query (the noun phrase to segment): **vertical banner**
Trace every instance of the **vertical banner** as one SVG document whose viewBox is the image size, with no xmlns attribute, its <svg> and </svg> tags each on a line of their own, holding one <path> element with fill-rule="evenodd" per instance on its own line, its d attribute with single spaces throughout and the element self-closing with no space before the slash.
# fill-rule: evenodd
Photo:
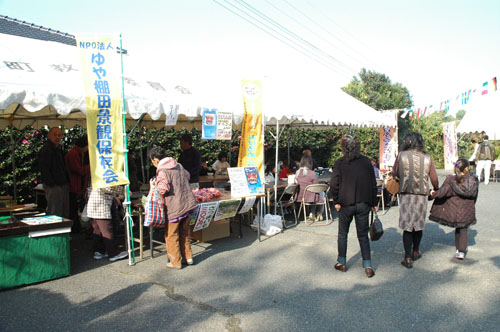
<svg viewBox="0 0 500 332">
<path fill-rule="evenodd" d="M 82 73 L 86 96 L 86 116 L 92 184 L 93 188 L 101 188 L 119 185 L 124 185 L 130 183 L 124 171 L 124 158 L 123 121 L 121 112 L 122 108 L 122 99 L 120 77 L 120 55 L 117 51 L 118 40 L 110 38 L 77 38 L 77 45 L 82 65 Z"/>
<path fill-rule="evenodd" d="M 244 113 L 238 161 L 238 167 L 249 166 L 256 166 L 263 179 L 263 145 L 263 131 L 262 92 L 261 81 L 252 80 L 242 80 L 242 90 L 244 106 Z"/>
<path fill-rule="evenodd" d="M 396 131 L 395 127 L 384 127 L 380 129 L 379 148 L 379 169 L 383 171 L 387 171 L 393 166 L 398 153 L 398 143 Z"/>
<path fill-rule="evenodd" d="M 454 170 L 454 164 L 458 158 L 457 138 L 456 131 L 456 125 L 454 121 L 452 122 L 444 123 L 443 126 L 444 153 L 444 165 L 446 170 Z"/>
</svg>

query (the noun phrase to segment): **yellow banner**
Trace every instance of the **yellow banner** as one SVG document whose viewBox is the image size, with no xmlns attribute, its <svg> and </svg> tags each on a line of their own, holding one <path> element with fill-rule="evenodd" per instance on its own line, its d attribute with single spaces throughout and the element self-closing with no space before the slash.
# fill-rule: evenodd
<svg viewBox="0 0 500 332">
<path fill-rule="evenodd" d="M 122 106 L 122 99 L 120 77 L 120 55 L 117 51 L 117 43 L 115 39 L 109 38 L 77 38 L 77 45 L 82 65 L 82 72 L 86 96 L 86 116 L 92 184 L 92 188 L 101 188 L 125 184 L 129 183 L 124 171 L 123 119 L 121 114 Z"/>
<path fill-rule="evenodd" d="M 263 165 L 263 151 L 264 141 L 263 132 L 262 91 L 262 87 L 260 81 L 250 80 L 242 80 L 242 90 L 244 106 L 244 113 L 238 161 L 238 167 L 251 166 L 256 166 L 258 169 L 262 179 L 263 179 L 264 170 Z"/>
</svg>

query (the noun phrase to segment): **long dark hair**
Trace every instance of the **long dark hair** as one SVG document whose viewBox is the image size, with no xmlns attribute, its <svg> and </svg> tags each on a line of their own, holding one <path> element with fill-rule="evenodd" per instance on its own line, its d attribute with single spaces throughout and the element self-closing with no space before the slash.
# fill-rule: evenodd
<svg viewBox="0 0 500 332">
<path fill-rule="evenodd" d="M 454 165 L 454 172 L 456 176 L 456 179 L 457 183 L 461 183 L 463 179 L 464 174 L 462 174 L 469 165 L 469 161 L 467 159 L 461 158 L 457 160 Z"/>
<path fill-rule="evenodd" d="M 404 136 L 401 150 L 404 151 L 411 150 L 415 150 L 420 151 L 425 153 L 424 146 L 424 142 L 422 136 L 419 132 L 410 132 Z"/>
<path fill-rule="evenodd" d="M 349 134 L 345 134 L 341 139 L 340 144 L 342 152 L 346 160 L 350 161 L 360 157 L 360 140 L 356 136 Z"/>
</svg>

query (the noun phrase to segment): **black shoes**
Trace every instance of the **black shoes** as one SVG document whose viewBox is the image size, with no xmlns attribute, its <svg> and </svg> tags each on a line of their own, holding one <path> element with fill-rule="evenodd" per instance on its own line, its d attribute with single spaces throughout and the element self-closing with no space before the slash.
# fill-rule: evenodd
<svg viewBox="0 0 500 332">
<path fill-rule="evenodd" d="M 407 268 L 411 268 L 413 267 L 412 262 L 412 258 L 408 257 L 406 258 L 404 258 L 401 262 L 401 264 Z"/>
</svg>

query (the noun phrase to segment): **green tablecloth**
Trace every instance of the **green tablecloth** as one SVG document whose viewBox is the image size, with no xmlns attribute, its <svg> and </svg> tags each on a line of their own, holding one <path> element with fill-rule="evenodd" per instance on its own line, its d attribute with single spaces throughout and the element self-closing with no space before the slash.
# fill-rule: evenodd
<svg viewBox="0 0 500 332">
<path fill-rule="evenodd" d="M 29 284 L 70 275 L 70 256 L 69 233 L 65 233 L 39 237 L 31 238 L 26 234 L 14 236 L 0 237 L 0 289 Z"/>
</svg>

